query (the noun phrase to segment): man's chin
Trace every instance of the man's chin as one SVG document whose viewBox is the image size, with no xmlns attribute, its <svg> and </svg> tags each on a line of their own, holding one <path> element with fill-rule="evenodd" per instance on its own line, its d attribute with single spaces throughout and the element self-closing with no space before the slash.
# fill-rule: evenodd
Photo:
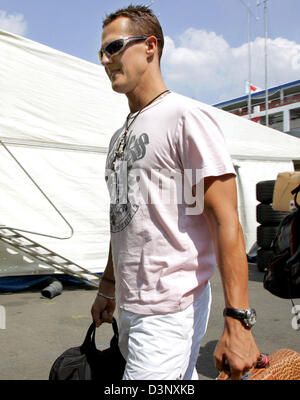
<svg viewBox="0 0 300 400">
<path fill-rule="evenodd" d="M 126 94 L 127 92 L 128 91 L 126 86 L 125 85 L 119 84 L 116 82 L 112 81 L 111 83 L 112 87 L 113 90 L 118 93 L 122 94 Z"/>
</svg>

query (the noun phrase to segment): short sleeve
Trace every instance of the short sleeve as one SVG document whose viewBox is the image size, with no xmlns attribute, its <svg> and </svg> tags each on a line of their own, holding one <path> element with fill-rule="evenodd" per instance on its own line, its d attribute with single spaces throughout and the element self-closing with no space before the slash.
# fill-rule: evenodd
<svg viewBox="0 0 300 400">
<path fill-rule="evenodd" d="M 221 127 L 212 114 L 197 107 L 194 107 L 183 114 L 178 132 L 178 137 L 177 148 L 180 165 L 184 171 L 188 170 L 192 170 L 192 185 L 196 184 L 206 177 L 213 176 L 219 176 L 227 174 L 235 174 L 234 167 L 229 153 L 227 149 L 225 139 Z"/>
</svg>

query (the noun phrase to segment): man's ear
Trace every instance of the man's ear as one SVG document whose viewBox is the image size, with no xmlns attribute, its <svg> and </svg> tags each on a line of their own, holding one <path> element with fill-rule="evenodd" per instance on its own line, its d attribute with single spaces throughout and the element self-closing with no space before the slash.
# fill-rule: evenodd
<svg viewBox="0 0 300 400">
<path fill-rule="evenodd" d="M 151 36 L 147 38 L 145 42 L 146 46 L 146 52 L 149 57 L 153 56 L 158 49 L 158 41 L 156 37 L 155 36 Z"/>
</svg>

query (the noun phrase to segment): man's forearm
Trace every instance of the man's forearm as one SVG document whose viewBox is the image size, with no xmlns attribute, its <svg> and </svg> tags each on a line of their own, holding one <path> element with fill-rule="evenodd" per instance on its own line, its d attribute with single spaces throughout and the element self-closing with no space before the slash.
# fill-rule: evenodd
<svg viewBox="0 0 300 400">
<path fill-rule="evenodd" d="M 230 307 L 244 309 L 249 307 L 248 290 L 248 267 L 242 229 L 239 223 L 237 222 L 230 227 L 221 225 L 220 225 L 216 234 L 216 255 L 222 281 L 224 293 L 225 307 Z"/>
<path fill-rule="evenodd" d="M 241 308 L 243 309 L 249 307 L 248 293 L 248 267 L 242 229 L 238 220 L 238 216 L 234 212 L 230 215 L 226 214 L 222 218 L 217 220 L 215 214 L 207 215 L 207 220 L 214 243 L 217 262 L 222 281 L 224 293 L 225 307 Z"/>
</svg>

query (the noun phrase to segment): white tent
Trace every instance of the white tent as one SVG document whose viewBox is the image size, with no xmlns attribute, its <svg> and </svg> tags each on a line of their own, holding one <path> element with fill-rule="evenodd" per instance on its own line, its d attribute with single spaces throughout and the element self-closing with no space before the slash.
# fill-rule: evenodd
<svg viewBox="0 0 300 400">
<path fill-rule="evenodd" d="M 105 73 L 103 67 L 74 57 L 27 39 L 0 30 L 0 52 L 1 56 L 0 77 L 0 139 L 16 158 L 71 225 L 75 231 L 71 239 L 61 240 L 27 234 L 23 234 L 39 243 L 83 267 L 95 272 L 103 271 L 107 258 L 109 230 L 108 219 L 109 200 L 104 177 L 106 151 L 111 135 L 123 123 L 128 111 L 126 98 L 113 92 Z M 70 233 L 70 229 L 5 149 L 0 144 L 0 225 L 66 238 Z M 15 259 L 2 254 L 1 258 L 0 275 L 20 275 L 30 273 L 49 273 L 49 268 L 42 267 L 37 263 L 25 263 L 16 265 Z"/>
<path fill-rule="evenodd" d="M 107 147 L 112 133 L 123 123 L 128 111 L 126 97 L 113 92 L 102 67 L 71 56 L 19 36 L 0 31 L 0 139 L 27 171 L 74 228 L 74 234 L 71 239 L 61 240 L 40 236 L 26 235 L 44 246 L 93 272 L 102 272 L 106 264 L 109 236 L 108 212 L 109 200 L 104 179 L 104 169 Z M 276 179 L 278 172 L 294 170 L 292 160 L 300 159 L 300 140 L 235 116 L 221 110 L 217 110 L 238 175 L 239 206 L 240 218 L 245 234 L 247 251 L 256 240 L 255 185 L 260 180 Z M 45 198 L 41 194 L 4 147 L 0 145 L 0 225 L 62 237 L 69 236 L 69 228 Z M 12 250 L 0 245 L 0 276 L 49 273 L 48 269 L 38 263 L 29 264 L 16 254 L 12 256 Z"/>
</svg>

